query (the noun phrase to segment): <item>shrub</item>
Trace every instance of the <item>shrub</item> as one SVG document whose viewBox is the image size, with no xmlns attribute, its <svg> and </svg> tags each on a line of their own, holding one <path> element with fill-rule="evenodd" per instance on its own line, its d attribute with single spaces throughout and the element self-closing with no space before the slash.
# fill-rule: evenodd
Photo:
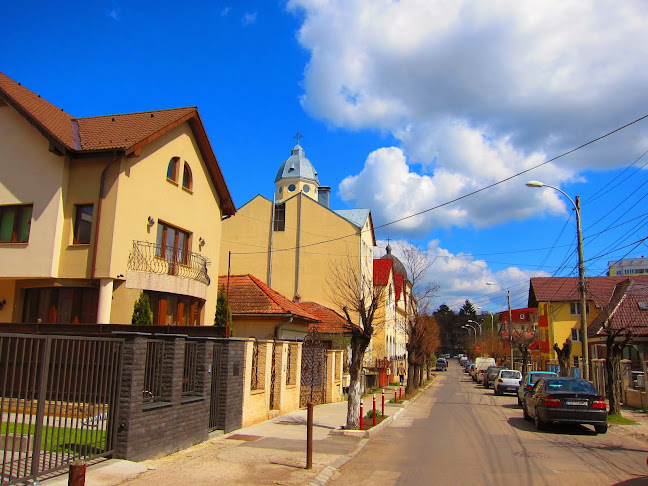
<svg viewBox="0 0 648 486">
<path fill-rule="evenodd" d="M 373 418 L 373 409 L 371 409 L 366 413 L 366 417 L 369 418 Z M 376 416 L 377 418 L 381 417 L 382 414 L 380 410 L 377 409 L 376 412 Z"/>
<path fill-rule="evenodd" d="M 227 326 L 231 327 L 231 309 L 227 305 L 227 297 L 225 287 L 221 286 L 218 291 L 217 298 L 217 304 L 214 321 L 214 325 L 217 326 L 223 327 Z"/>
<path fill-rule="evenodd" d="M 138 299 L 135 303 L 131 323 L 134 325 L 151 325 L 153 320 L 153 315 L 150 307 L 150 303 L 147 295 L 142 291 Z"/>
</svg>

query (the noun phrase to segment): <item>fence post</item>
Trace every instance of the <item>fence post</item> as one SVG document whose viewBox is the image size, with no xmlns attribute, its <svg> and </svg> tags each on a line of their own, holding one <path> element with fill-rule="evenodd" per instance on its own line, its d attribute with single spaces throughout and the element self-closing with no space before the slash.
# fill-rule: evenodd
<svg viewBox="0 0 648 486">
<path fill-rule="evenodd" d="M 307 448 L 306 469 L 312 469 L 312 458 L 313 446 L 312 442 L 313 438 L 313 405 L 310 401 L 307 405 Z"/>
<path fill-rule="evenodd" d="M 68 486 L 85 486 L 86 465 L 84 462 L 77 460 L 74 461 L 69 464 L 69 473 Z"/>
<path fill-rule="evenodd" d="M 360 430 L 363 430 L 363 402 L 361 399 L 360 404 Z"/>
</svg>

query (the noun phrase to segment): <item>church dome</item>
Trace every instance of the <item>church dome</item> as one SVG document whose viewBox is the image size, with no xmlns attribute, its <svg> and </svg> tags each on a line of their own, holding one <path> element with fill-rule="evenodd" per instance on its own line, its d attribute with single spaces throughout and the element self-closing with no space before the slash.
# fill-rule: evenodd
<svg viewBox="0 0 648 486">
<path fill-rule="evenodd" d="M 389 259 L 393 260 L 393 268 L 394 274 L 402 274 L 407 281 L 408 279 L 407 270 L 401 261 L 391 253 L 392 247 L 388 244 L 386 248 L 387 254 L 380 258 L 383 259 Z"/>
<path fill-rule="evenodd" d="M 298 143 L 292 150 L 289 158 L 285 160 L 280 167 L 274 182 L 277 183 L 283 180 L 296 179 L 314 182 L 318 187 L 319 185 L 318 175 L 310 161 L 305 157 L 305 153 L 303 149 Z"/>
</svg>

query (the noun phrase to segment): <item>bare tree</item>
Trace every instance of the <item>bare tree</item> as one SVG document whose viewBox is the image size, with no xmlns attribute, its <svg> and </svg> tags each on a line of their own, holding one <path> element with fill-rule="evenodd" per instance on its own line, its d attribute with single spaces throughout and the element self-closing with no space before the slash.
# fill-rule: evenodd
<svg viewBox="0 0 648 486">
<path fill-rule="evenodd" d="M 520 352 L 522 356 L 522 373 L 524 377 L 527 372 L 527 366 L 529 362 L 531 345 L 538 340 L 538 332 L 533 330 L 517 330 L 513 332 L 512 338 L 513 344 Z"/>
<path fill-rule="evenodd" d="M 351 356 L 349 368 L 350 381 L 348 396 L 347 420 L 346 429 L 358 429 L 359 425 L 360 403 L 360 377 L 366 350 L 370 343 L 377 324 L 374 320 L 377 309 L 383 298 L 384 286 L 373 286 L 372 274 L 364 272 L 356 260 L 349 257 L 347 261 L 335 266 L 331 266 L 327 279 L 331 292 L 329 296 L 336 306 L 341 309 L 352 331 L 351 342 Z"/>
<path fill-rule="evenodd" d="M 607 384 L 606 384 L 609 407 L 609 414 L 621 416 L 620 401 L 621 403 L 621 369 L 620 362 L 624 348 L 631 343 L 632 337 L 632 332 L 628 327 L 614 328 L 612 319 L 610 319 L 602 327 L 606 335 L 606 359 L 605 363 Z"/>
<path fill-rule="evenodd" d="M 409 243 L 401 243 L 399 247 L 400 259 L 407 273 L 405 277 L 410 286 L 410 296 L 407 309 L 408 319 L 404 330 L 407 336 L 408 367 L 406 392 L 410 392 L 421 385 L 424 367 L 429 360 L 431 354 L 440 344 L 437 321 L 431 317 L 431 303 L 438 291 L 439 285 L 425 278 L 434 261 L 427 253 Z"/>
<path fill-rule="evenodd" d="M 557 355 L 560 367 L 560 376 L 565 377 L 569 377 L 571 373 L 570 374 L 571 365 L 570 361 L 572 349 L 572 341 L 568 338 L 563 345 L 562 349 L 558 347 L 557 343 L 554 343 L 553 348 Z"/>
</svg>

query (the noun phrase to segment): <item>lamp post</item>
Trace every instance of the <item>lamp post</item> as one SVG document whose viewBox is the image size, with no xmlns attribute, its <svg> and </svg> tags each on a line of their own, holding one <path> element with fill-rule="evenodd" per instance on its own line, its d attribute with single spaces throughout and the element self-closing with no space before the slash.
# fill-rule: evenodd
<svg viewBox="0 0 648 486">
<path fill-rule="evenodd" d="M 479 326 L 479 331 L 480 337 L 483 334 L 482 329 L 482 324 L 477 322 L 473 320 L 469 320 L 466 322 L 475 324 Z"/>
<path fill-rule="evenodd" d="M 510 290 L 505 288 L 500 284 L 496 282 L 486 282 L 486 285 L 497 285 L 503 289 L 507 291 L 508 300 L 509 334 L 510 361 L 510 365 L 511 369 L 514 369 L 513 349 L 512 326 L 512 314 L 511 307 Z"/>
<path fill-rule="evenodd" d="M 585 271 L 583 249 L 581 219 L 580 199 L 577 195 L 575 201 L 567 194 L 559 188 L 537 181 L 530 181 L 525 184 L 533 188 L 547 187 L 555 190 L 566 196 L 573 205 L 576 212 L 577 235 L 578 247 L 579 277 L 580 308 L 581 328 L 581 341 L 583 364 L 583 377 L 589 381 L 589 356 L 587 330 L 587 314 L 585 288 Z"/>
</svg>

